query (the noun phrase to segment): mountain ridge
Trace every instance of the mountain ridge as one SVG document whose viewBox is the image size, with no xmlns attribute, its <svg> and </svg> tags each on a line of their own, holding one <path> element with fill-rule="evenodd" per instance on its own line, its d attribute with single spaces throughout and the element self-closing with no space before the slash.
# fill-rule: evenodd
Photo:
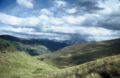
<svg viewBox="0 0 120 78">
<path fill-rule="evenodd" d="M 52 51 L 52 52 L 67 46 L 69 45 L 71 45 L 65 42 L 60 42 L 46 39 L 26 39 L 13 36 L 7 35 L 0 35 L 0 38 L 11 41 L 21 42 L 22 43 L 31 45 L 35 44 L 39 44 L 45 46 L 51 51 Z"/>
</svg>

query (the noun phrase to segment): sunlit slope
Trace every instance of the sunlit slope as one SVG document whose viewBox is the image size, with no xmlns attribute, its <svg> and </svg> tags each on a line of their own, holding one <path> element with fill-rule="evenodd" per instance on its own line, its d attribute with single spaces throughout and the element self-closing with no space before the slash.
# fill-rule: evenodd
<svg viewBox="0 0 120 78">
<path fill-rule="evenodd" d="M 55 72 L 56 68 L 57 67 L 53 67 L 52 65 L 49 65 L 43 62 L 39 61 L 35 58 L 34 58 L 23 52 L 11 52 L 1 53 L 0 51 L 0 78 L 32 78 L 32 77 L 35 72 L 39 70 L 41 72 L 53 71 L 54 70 Z"/>
<path fill-rule="evenodd" d="M 71 67 L 70 67 L 63 69 L 57 69 L 56 67 L 52 66 L 40 61 L 36 60 L 36 58 L 32 58 L 32 57 L 23 52 L 10 52 L 8 53 L 0 53 L 0 78 L 120 78 L 120 55 L 113 56 L 100 59 L 93 61 L 78 65 Z"/>
<path fill-rule="evenodd" d="M 92 42 L 88 43 L 76 44 L 65 48 L 57 51 L 58 52 L 46 54 L 39 57 L 38 58 L 38 59 L 43 61 L 47 63 L 55 65 L 60 68 L 63 68 L 71 66 L 77 65 L 90 61 L 100 58 L 107 57 L 105 56 L 110 56 L 118 54 L 120 54 L 120 39 L 117 39 L 113 40 L 98 42 Z"/>
<path fill-rule="evenodd" d="M 120 55 L 115 55 L 117 56 L 113 56 L 104 58 L 89 62 L 79 65 L 78 65 L 71 67 L 70 67 L 63 69 L 52 72 L 47 73 L 43 75 L 38 75 L 40 74 L 35 75 L 35 77 L 33 78 L 120 78 Z"/>
</svg>

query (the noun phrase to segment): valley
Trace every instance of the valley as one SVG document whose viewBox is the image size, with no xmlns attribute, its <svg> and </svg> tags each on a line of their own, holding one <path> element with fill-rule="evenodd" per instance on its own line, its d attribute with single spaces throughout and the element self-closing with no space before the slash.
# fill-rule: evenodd
<svg viewBox="0 0 120 78">
<path fill-rule="evenodd" d="M 39 43 L 40 44 L 26 44 L 20 41 L 12 40 L 9 39 L 9 40 L 2 37 L 0 37 L 0 78 L 120 78 L 120 47 L 119 49 L 120 43 L 120 39 L 117 39 L 99 42 L 91 42 L 79 43 L 62 48 L 53 52 L 51 51 L 45 46 Z M 37 52 L 39 54 L 31 54 L 29 50 L 34 53 L 34 52 L 36 53 Z"/>
</svg>

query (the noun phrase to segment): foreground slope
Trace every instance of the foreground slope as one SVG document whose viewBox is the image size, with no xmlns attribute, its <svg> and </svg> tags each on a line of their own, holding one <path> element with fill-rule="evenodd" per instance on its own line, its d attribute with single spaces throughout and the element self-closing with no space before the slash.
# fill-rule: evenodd
<svg viewBox="0 0 120 78">
<path fill-rule="evenodd" d="M 58 70 L 53 72 L 46 73 L 43 75 L 39 74 L 39 73 L 34 76 L 34 78 L 120 78 L 120 55 L 115 55 L 117 56 L 113 56 L 104 58 L 89 62 L 79 65 L 71 67 L 70 67 L 63 69 Z"/>
<path fill-rule="evenodd" d="M 39 57 L 38 58 L 38 59 L 43 61 L 47 63 L 55 65 L 60 68 L 65 68 L 71 66 L 77 65 L 90 61 L 100 58 L 107 57 L 105 56 L 110 56 L 118 54 L 120 54 L 120 39 L 116 39 L 114 40 L 105 41 L 99 42 L 93 42 L 80 44 L 76 44 L 65 48 L 57 51 L 55 53 L 51 53 L 43 55 Z"/>
<path fill-rule="evenodd" d="M 108 57 L 104 58 L 89 62 L 80 65 L 72 66 L 74 67 L 70 67 L 63 69 L 57 69 L 55 66 L 49 65 L 43 62 L 39 61 L 31 56 L 30 56 L 23 52 L 8 52 L 6 53 L 0 53 L 0 78 L 120 78 L 120 55 L 112 56 L 113 57 Z"/>
<path fill-rule="evenodd" d="M 53 71 L 54 71 L 58 68 L 51 66 L 53 65 L 49 65 L 43 62 L 39 61 L 35 58 L 34 58 L 23 52 L 11 52 L 1 53 L 1 50 L 0 52 L 0 78 L 32 78 L 32 77 L 34 73 L 35 72 L 39 70 L 42 72 Z"/>
</svg>

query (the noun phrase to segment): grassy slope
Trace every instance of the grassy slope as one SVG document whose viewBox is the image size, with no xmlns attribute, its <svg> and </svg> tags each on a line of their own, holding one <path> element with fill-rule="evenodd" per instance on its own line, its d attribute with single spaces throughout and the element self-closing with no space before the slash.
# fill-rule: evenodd
<svg viewBox="0 0 120 78">
<path fill-rule="evenodd" d="M 0 78 L 32 78 L 32 76 L 34 73 L 35 72 L 39 70 L 42 72 L 51 71 L 56 70 L 57 68 L 47 64 L 43 62 L 39 61 L 35 58 L 34 58 L 31 56 L 30 56 L 23 52 L 9 52 L 5 53 L 0 53 Z"/>
<path fill-rule="evenodd" d="M 43 61 L 48 63 L 51 64 L 55 65 L 60 68 L 63 68 L 71 66 L 77 65 L 93 60 L 100 58 L 104 58 L 103 57 L 115 55 L 120 53 L 120 47 L 119 49 L 120 43 L 120 39 L 118 39 L 114 40 L 106 41 L 102 42 L 90 43 L 76 44 L 65 48 L 57 51 L 58 52 L 46 54 L 39 57 L 38 58 L 39 60 L 43 60 Z"/>
<path fill-rule="evenodd" d="M 109 57 L 93 61 L 85 63 L 85 64 L 78 65 L 76 66 L 70 67 L 63 69 L 58 69 L 55 67 L 47 64 L 43 62 L 39 61 L 31 56 L 30 56 L 23 52 L 9 52 L 7 53 L 0 53 L 0 78 L 107 78 L 106 76 L 110 76 L 108 78 L 120 78 L 120 55 Z"/>
<path fill-rule="evenodd" d="M 45 73 L 45 75 L 42 75 L 38 74 L 33 77 L 36 78 L 120 78 L 120 55 L 115 56 L 109 57 L 104 58 L 89 62 L 79 65 L 63 69 L 58 70 L 53 72 Z"/>
</svg>

